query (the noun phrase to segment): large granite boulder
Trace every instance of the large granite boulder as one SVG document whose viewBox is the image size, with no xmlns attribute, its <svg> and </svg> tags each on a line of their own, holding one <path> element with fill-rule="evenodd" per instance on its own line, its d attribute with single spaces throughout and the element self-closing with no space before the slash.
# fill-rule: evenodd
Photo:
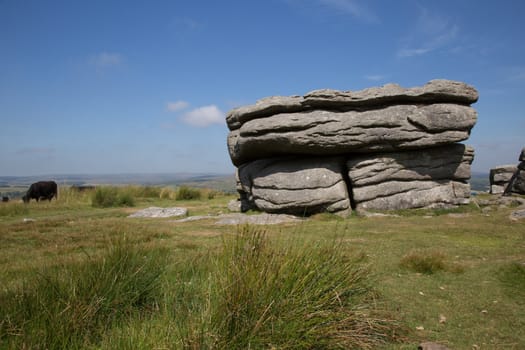
<svg viewBox="0 0 525 350">
<path fill-rule="evenodd" d="M 356 209 L 375 209 L 382 210 L 448 206 L 468 203 L 470 195 L 470 186 L 467 182 L 470 178 L 470 166 L 473 160 L 474 150 L 461 144 L 453 144 L 446 146 L 430 149 L 402 152 L 394 152 L 362 155 L 350 158 L 347 162 L 348 174 L 351 182 L 352 196 Z"/>
<path fill-rule="evenodd" d="M 238 189 L 241 199 L 241 210 L 256 208 L 269 212 L 308 214 L 321 211 L 337 212 L 353 207 L 359 209 L 395 209 L 459 204 L 467 203 L 470 192 L 469 181 L 473 150 L 457 143 L 467 139 L 477 119 L 477 112 L 469 105 L 477 101 L 478 93 L 474 88 L 464 83 L 445 80 L 434 80 L 421 87 L 406 89 L 394 84 L 357 91 L 316 90 L 303 96 L 273 97 L 260 100 L 254 105 L 234 109 L 226 116 L 230 130 L 227 143 L 232 162 L 238 167 Z"/>
<path fill-rule="evenodd" d="M 307 215 L 317 212 L 338 212 L 351 208 L 346 184 L 344 178 L 344 158 L 273 158 L 258 160 L 240 166 L 238 170 L 238 179 L 241 190 L 241 208 L 256 208 L 271 213 L 286 213 L 302 215 Z"/>
</svg>

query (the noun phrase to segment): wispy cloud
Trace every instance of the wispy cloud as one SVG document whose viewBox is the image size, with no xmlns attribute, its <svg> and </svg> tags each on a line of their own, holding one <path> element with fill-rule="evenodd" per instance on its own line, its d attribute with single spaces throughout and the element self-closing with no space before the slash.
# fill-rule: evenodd
<svg viewBox="0 0 525 350">
<path fill-rule="evenodd" d="M 175 112 L 183 110 L 189 107 L 189 103 L 185 101 L 181 100 L 173 102 L 168 102 L 166 105 L 166 110 L 170 112 Z"/>
<path fill-rule="evenodd" d="M 123 56 L 118 53 L 103 52 L 90 56 L 89 63 L 94 66 L 99 70 L 115 66 L 120 66 L 123 62 Z"/>
<path fill-rule="evenodd" d="M 198 127 L 207 127 L 214 124 L 223 124 L 225 121 L 225 115 L 217 106 L 213 105 L 201 107 L 192 110 L 182 115 L 182 120 L 186 123 L 193 126 Z"/>
<path fill-rule="evenodd" d="M 379 17 L 371 10 L 364 4 L 367 2 L 363 2 L 356 0 L 317 0 L 322 4 L 333 8 L 337 10 L 348 14 L 356 18 L 369 22 L 373 22 L 375 23 L 380 22 Z"/>
<path fill-rule="evenodd" d="M 454 44 L 459 34 L 459 26 L 453 22 L 450 18 L 436 13 L 431 13 L 427 8 L 420 8 L 420 13 L 411 34 L 404 38 L 404 43 L 397 53 L 397 57 L 402 58 L 425 55 L 434 51 L 448 48 L 458 51 L 458 46 Z"/>
</svg>

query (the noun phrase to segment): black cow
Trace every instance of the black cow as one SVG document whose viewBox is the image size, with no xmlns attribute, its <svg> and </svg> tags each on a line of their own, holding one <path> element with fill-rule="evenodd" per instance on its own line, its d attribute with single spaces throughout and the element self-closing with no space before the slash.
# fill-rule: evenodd
<svg viewBox="0 0 525 350">
<path fill-rule="evenodd" d="M 53 181 L 42 181 L 31 184 L 26 194 L 22 198 L 25 203 L 28 203 L 31 199 L 35 199 L 37 202 L 41 199 L 46 199 L 51 201 L 53 197 L 57 198 L 57 184 Z"/>
<path fill-rule="evenodd" d="M 2 196 L 2 202 L 9 202 L 9 197 L 5 196 Z"/>
</svg>

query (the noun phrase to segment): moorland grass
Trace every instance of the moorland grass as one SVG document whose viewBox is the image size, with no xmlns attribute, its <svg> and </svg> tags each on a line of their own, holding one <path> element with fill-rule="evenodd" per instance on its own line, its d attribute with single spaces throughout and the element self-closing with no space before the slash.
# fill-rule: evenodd
<svg viewBox="0 0 525 350">
<path fill-rule="evenodd" d="M 179 200 L 197 200 L 201 198 L 202 194 L 200 189 L 192 188 L 186 186 L 182 186 L 177 189 L 176 194 L 176 199 Z"/>
<path fill-rule="evenodd" d="M 401 266 L 419 273 L 432 274 L 441 271 L 447 271 L 459 273 L 463 271 L 463 267 L 458 264 L 450 263 L 448 258 L 443 251 L 433 249 L 431 250 L 414 250 L 403 256 L 400 262 Z"/>
<path fill-rule="evenodd" d="M 490 212 L 471 205 L 459 210 L 445 210 L 405 213 L 397 217 L 361 217 L 355 215 L 344 219 L 328 215 L 313 216 L 299 224 L 265 226 L 259 256 L 269 257 L 258 274 L 230 261 L 250 262 L 251 256 L 231 254 L 239 244 L 233 227 L 215 225 L 213 219 L 179 224 L 169 220 L 128 219 L 131 208 L 93 208 L 90 196 L 77 197 L 73 192 L 70 197 L 60 196 L 58 201 L 29 203 L 21 213 L 14 209 L 7 209 L 11 214 L 0 217 L 0 305 L 8 305 L 11 297 L 20 293 L 24 285 L 36 286 L 36 275 L 66 270 L 107 255 L 108 243 L 123 236 L 135 246 L 148 252 L 167 250 L 167 262 L 162 262 L 164 270 L 151 307 L 138 308 L 117 317 L 94 338 L 83 338 L 82 347 L 97 349 L 150 349 L 217 348 L 226 344 L 258 344 L 269 341 L 268 325 L 277 326 L 282 315 L 273 306 L 287 307 L 275 301 L 268 302 L 264 295 L 284 296 L 285 292 L 267 290 L 254 276 L 275 276 L 289 270 L 294 261 L 320 260 L 319 271 L 324 271 L 323 259 L 333 262 L 323 251 L 330 251 L 335 244 L 337 257 L 356 261 L 354 267 L 367 271 L 364 281 L 368 291 L 357 297 L 360 301 L 376 294 L 379 307 L 371 314 L 380 319 L 396 321 L 386 326 L 398 325 L 409 330 L 403 343 L 388 340 L 374 347 L 380 349 L 414 349 L 420 341 L 436 341 L 447 345 L 452 349 L 471 349 L 475 345 L 482 349 L 525 349 L 525 333 L 517 331 L 525 327 L 524 279 L 525 243 L 524 222 L 509 220 L 510 208 L 492 205 Z M 229 196 L 174 202 L 173 198 L 138 197 L 134 197 L 137 209 L 149 206 L 185 206 L 194 215 L 225 213 Z M 411 251 L 426 254 L 433 251 L 442 252 L 444 265 L 461 266 L 461 273 L 445 268 L 430 274 L 418 273 L 399 264 Z M 252 333 L 235 330 L 241 327 L 218 310 L 246 310 L 246 314 L 259 315 L 244 319 Z M 281 337 L 290 337 L 289 344 L 276 342 L 274 347 L 305 348 L 302 338 L 293 339 L 297 326 L 282 327 Z M 17 342 L 20 333 L 12 332 L 1 337 L 0 348 L 24 348 L 23 344 Z M 266 280 L 273 287 L 282 285 L 277 276 Z M 253 300 L 252 304 L 240 302 L 233 308 L 228 300 Z M 231 343 L 224 334 L 241 334 Z M 288 304 L 299 306 L 301 298 L 296 298 Z M 239 286 L 246 286 L 243 291 L 227 290 Z M 5 209 L 18 203 L 2 203 Z M 236 266 L 224 273 L 224 266 Z M 251 282 L 258 288 L 250 291 Z M 301 307 L 292 307 L 297 314 Z M 260 345 L 270 349 L 273 344 Z M 308 256 L 296 259 L 301 253 Z M 25 223 L 24 218 L 35 219 Z"/>
<path fill-rule="evenodd" d="M 162 318 L 166 324 L 172 324 L 177 331 L 169 342 L 169 348 L 202 348 L 235 349 L 276 347 L 281 349 L 302 348 L 352 348 L 369 349 L 397 339 L 399 324 L 388 313 L 376 307 L 377 296 L 372 287 L 369 272 L 360 254 L 355 255 L 340 251 L 335 242 L 296 247 L 292 245 L 283 245 L 269 239 L 264 230 L 244 226 L 232 237 L 224 238 L 222 248 L 190 261 L 175 257 L 170 266 L 166 259 L 167 249 L 146 250 L 135 245 L 118 243 L 112 245 L 104 255 L 95 258 L 90 256 L 80 263 L 64 264 L 38 273 L 35 278 L 27 280 L 20 289 L 0 292 L 0 345 L 9 348 L 77 349 L 105 344 L 112 348 L 116 345 L 107 335 L 129 327 L 130 337 L 137 337 L 136 330 L 143 322 Z M 160 281 L 168 266 L 172 267 L 162 287 Z M 118 341 L 124 340 L 121 332 Z"/>
<path fill-rule="evenodd" d="M 268 239 L 264 230 L 247 227 L 241 227 L 236 236 L 226 240 L 223 252 L 219 257 L 218 263 L 219 273 L 212 284 L 213 306 L 211 318 L 218 347 L 226 349 L 271 348 L 287 349 L 296 348 L 323 348 L 327 349 L 346 348 L 372 349 L 397 337 L 398 325 L 391 315 L 375 307 L 376 296 L 363 255 L 340 250 L 336 241 L 317 242 L 307 245 L 276 244 Z"/>
<path fill-rule="evenodd" d="M 26 280 L 20 289 L 0 293 L 0 343 L 2 348 L 71 349 L 80 349 L 100 341 L 106 331 L 115 325 L 137 314 L 147 314 L 157 307 L 160 277 L 165 269 L 165 253 L 158 250 L 151 252 L 124 242 L 117 242 L 109 247 L 107 253 L 100 257 L 89 257 L 81 263 L 65 263 L 52 269 L 41 271 L 33 278 Z"/>
</svg>

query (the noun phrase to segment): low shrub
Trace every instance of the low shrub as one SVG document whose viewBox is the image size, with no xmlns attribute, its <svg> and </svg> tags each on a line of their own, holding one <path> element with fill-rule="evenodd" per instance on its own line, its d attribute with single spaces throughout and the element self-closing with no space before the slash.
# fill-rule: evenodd
<svg viewBox="0 0 525 350">
<path fill-rule="evenodd" d="M 92 195 L 92 207 L 103 208 L 121 206 L 126 206 L 130 207 L 135 205 L 134 198 L 131 193 L 124 189 L 120 189 L 115 187 L 98 187 Z"/>
<path fill-rule="evenodd" d="M 177 189 L 176 196 L 176 200 L 197 200 L 201 198 L 201 191 L 198 189 L 191 188 L 186 186 L 182 186 Z"/>
<path fill-rule="evenodd" d="M 168 199 L 172 200 L 176 198 L 176 193 L 173 189 L 168 187 L 165 187 L 160 190 L 159 197 L 161 199 Z"/>
</svg>

